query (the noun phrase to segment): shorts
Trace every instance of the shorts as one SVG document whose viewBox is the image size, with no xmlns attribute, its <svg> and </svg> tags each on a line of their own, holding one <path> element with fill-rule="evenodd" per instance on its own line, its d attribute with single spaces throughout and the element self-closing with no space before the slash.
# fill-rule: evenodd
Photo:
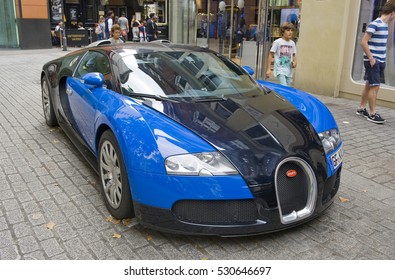
<svg viewBox="0 0 395 280">
<path fill-rule="evenodd" d="M 365 81 L 367 81 L 369 86 L 380 86 L 381 80 L 382 75 L 383 77 L 385 66 L 385 62 L 380 62 L 376 60 L 376 63 L 372 66 L 371 66 L 369 61 L 364 61 L 365 73 L 365 78 L 364 76 Z"/>
</svg>

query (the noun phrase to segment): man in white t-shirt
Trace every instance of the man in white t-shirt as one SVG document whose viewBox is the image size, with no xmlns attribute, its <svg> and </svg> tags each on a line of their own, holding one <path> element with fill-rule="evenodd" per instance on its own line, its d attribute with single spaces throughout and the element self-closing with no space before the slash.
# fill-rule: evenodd
<svg viewBox="0 0 395 280">
<path fill-rule="evenodd" d="M 121 29 L 121 34 L 125 41 L 129 40 L 128 39 L 129 27 L 128 18 L 127 20 L 125 12 L 122 12 L 121 16 L 118 20 L 118 23 Z"/>
<path fill-rule="evenodd" d="M 112 37 L 111 30 L 113 24 L 114 12 L 111 10 L 110 9 L 107 13 L 107 16 L 105 20 L 105 31 L 106 39 L 108 39 Z"/>
</svg>

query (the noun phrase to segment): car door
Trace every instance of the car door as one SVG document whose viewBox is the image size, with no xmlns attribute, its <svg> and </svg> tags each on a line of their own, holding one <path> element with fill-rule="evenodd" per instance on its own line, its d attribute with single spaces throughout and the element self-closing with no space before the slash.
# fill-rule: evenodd
<svg viewBox="0 0 395 280">
<path fill-rule="evenodd" d="M 99 107 L 101 97 L 106 93 L 107 87 L 96 88 L 92 86 L 84 84 L 83 80 L 81 79 L 85 74 L 93 72 L 101 72 L 105 78 L 107 86 L 111 78 L 111 69 L 108 57 L 103 53 L 95 51 L 88 51 L 85 55 L 76 69 L 73 76 L 67 79 L 67 88 L 66 90 L 68 95 L 71 113 L 76 127 L 75 128 L 91 149 L 93 150 L 95 133 L 95 126 L 98 110 L 97 112 L 98 105 Z"/>
</svg>

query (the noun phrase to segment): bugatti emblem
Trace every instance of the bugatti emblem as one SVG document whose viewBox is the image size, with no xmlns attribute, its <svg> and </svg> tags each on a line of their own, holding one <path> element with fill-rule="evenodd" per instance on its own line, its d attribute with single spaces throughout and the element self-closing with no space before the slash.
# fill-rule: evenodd
<svg viewBox="0 0 395 280">
<path fill-rule="evenodd" d="M 292 178 L 296 177 L 297 174 L 296 170 L 290 169 L 292 170 L 288 170 L 286 173 L 286 175 L 288 178 Z"/>
</svg>

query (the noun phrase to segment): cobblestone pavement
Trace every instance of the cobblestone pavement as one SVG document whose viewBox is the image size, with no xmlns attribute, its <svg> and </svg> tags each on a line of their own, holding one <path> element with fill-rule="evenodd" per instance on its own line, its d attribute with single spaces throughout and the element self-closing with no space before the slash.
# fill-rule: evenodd
<svg viewBox="0 0 395 280">
<path fill-rule="evenodd" d="M 357 102 L 339 98 L 319 97 L 333 112 L 339 124 L 344 142 L 345 158 L 340 189 L 334 203 L 320 218 L 298 227 L 281 232 L 251 237 L 233 238 L 182 236 L 162 233 L 143 228 L 133 220 L 128 224 L 115 224 L 105 220 L 109 216 L 98 189 L 98 177 L 79 154 L 60 129 L 52 129 L 46 126 L 42 112 L 39 75 L 43 63 L 66 53 L 58 49 L 36 50 L 0 50 L 0 259 L 201 259 L 395 259 L 395 109 L 380 108 L 380 113 L 388 120 L 386 125 L 376 125 L 355 114 Z M 122 238 L 113 238 L 114 233 L 120 234 Z"/>
</svg>

